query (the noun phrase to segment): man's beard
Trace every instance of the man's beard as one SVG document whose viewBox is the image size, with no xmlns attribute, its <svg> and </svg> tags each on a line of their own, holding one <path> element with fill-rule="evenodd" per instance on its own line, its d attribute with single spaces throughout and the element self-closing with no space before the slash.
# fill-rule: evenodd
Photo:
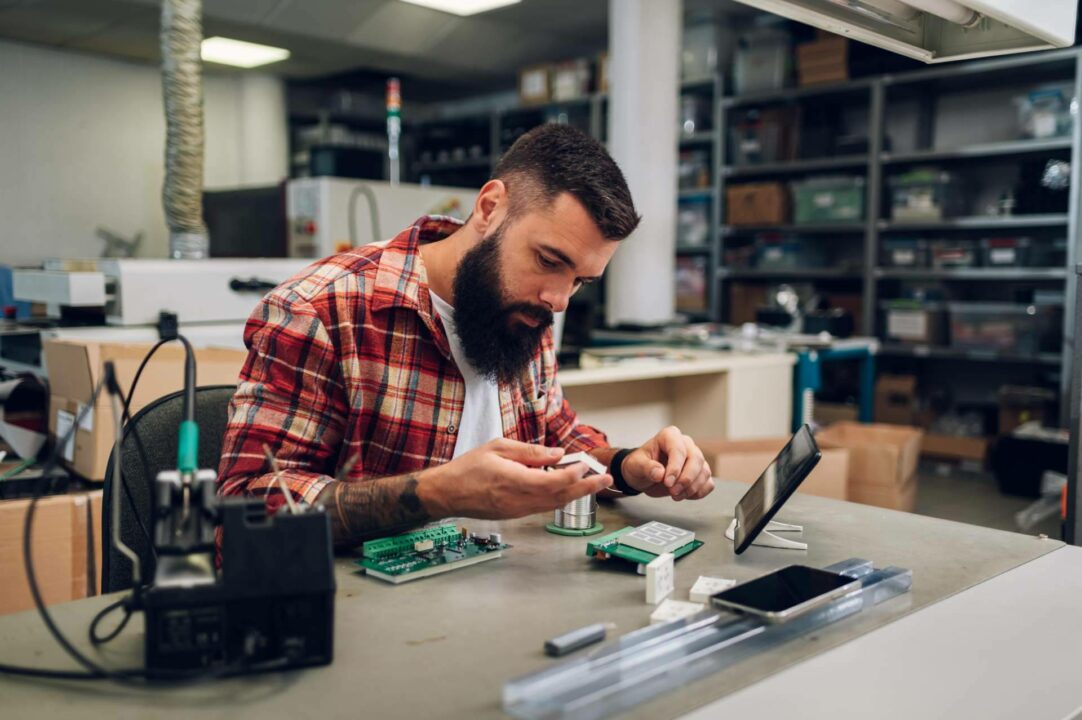
<svg viewBox="0 0 1082 720">
<path fill-rule="evenodd" d="M 509 383 L 519 377 L 536 354 L 544 334 L 553 321 L 552 313 L 543 307 L 521 302 L 508 303 L 500 272 L 499 255 L 501 232 L 497 230 L 464 255 L 457 269 L 453 283 L 454 323 L 467 359 L 478 373 L 492 380 Z M 517 312 L 539 323 L 537 327 L 530 327 L 512 316 Z"/>
</svg>

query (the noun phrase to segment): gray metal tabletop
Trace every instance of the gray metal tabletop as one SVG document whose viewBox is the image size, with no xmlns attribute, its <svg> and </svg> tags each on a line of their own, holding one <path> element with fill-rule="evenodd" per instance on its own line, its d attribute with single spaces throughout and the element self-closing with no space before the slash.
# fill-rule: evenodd
<svg viewBox="0 0 1082 720">
<path fill-rule="evenodd" d="M 644 579 L 620 561 L 599 562 L 585 557 L 585 539 L 553 536 L 542 529 L 549 517 L 536 516 L 509 522 L 460 521 L 473 531 L 499 530 L 513 547 L 502 559 L 397 586 L 359 575 L 348 558 L 338 559 L 334 663 L 328 667 L 226 680 L 196 686 L 142 691 L 104 683 L 24 680 L 0 676 L 0 706 L 7 717 L 171 718 L 371 717 L 499 717 L 503 681 L 549 666 L 553 661 L 541 652 L 544 639 L 593 622 L 608 621 L 618 626 L 609 638 L 646 625 L 652 607 L 645 603 Z M 912 592 L 638 707 L 631 717 L 676 717 L 1061 547 L 1060 542 L 798 494 L 789 501 L 778 520 L 804 525 L 807 553 L 754 547 L 738 558 L 723 535 L 734 505 L 747 486 L 724 481 L 706 501 L 676 503 L 639 497 L 601 506 L 600 517 L 608 532 L 654 519 L 693 530 L 706 545 L 676 562 L 676 598 L 684 599 L 699 574 L 744 580 L 790 563 L 821 566 L 852 557 L 868 558 L 878 566 L 897 565 L 913 569 Z M 72 665 L 33 612 L 0 618 L 0 661 L 58 668 Z M 86 647 L 86 627 L 96 611 L 110 600 L 107 596 L 56 606 L 54 615 L 71 638 Z M 138 617 L 102 654 L 103 660 L 121 668 L 141 665 L 142 622 Z"/>
</svg>

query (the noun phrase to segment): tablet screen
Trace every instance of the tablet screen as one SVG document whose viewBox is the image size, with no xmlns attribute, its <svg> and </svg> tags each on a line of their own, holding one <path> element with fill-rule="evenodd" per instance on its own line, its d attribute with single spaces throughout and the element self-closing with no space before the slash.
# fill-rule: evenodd
<svg viewBox="0 0 1082 720">
<path fill-rule="evenodd" d="M 821 455 L 809 428 L 805 424 L 788 442 L 736 506 L 737 525 L 734 536 L 734 545 L 737 555 L 744 550 L 816 465 Z"/>
</svg>

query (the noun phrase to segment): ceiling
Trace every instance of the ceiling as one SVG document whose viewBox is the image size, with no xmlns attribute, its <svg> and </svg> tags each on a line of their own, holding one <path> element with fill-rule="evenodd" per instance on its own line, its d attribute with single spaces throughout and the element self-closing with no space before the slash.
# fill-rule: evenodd
<svg viewBox="0 0 1082 720">
<path fill-rule="evenodd" d="M 293 57 L 266 70 L 292 78 L 333 78 L 338 82 L 362 86 L 381 83 L 386 74 L 396 74 L 411 81 L 411 94 L 437 95 L 510 88 L 518 68 L 533 63 L 594 54 L 607 46 L 608 0 L 531 0 L 464 19 L 395 0 L 204 0 L 204 35 L 221 35 L 288 48 Z M 160 0 L 0 0 L 0 37 L 151 63 L 160 61 L 158 41 Z M 721 16 L 749 13 L 747 9 L 728 0 L 685 0 L 685 12 L 692 15 L 711 14 Z"/>
</svg>

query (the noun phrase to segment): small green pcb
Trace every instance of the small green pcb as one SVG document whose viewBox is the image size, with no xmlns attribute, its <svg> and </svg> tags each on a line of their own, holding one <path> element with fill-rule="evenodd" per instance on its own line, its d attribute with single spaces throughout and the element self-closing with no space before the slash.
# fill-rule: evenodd
<svg viewBox="0 0 1082 720">
<path fill-rule="evenodd" d="M 502 551 L 511 547 L 502 543 L 499 533 L 482 536 L 461 531 L 452 522 L 442 525 L 364 543 L 362 547 L 362 558 L 356 561 L 368 574 L 391 583 L 397 584 L 502 557 Z"/>
<path fill-rule="evenodd" d="M 592 558 L 604 560 L 611 557 L 638 564 L 640 573 L 644 572 L 643 568 L 661 553 L 655 553 L 621 542 L 621 537 L 630 533 L 641 532 L 643 528 L 635 528 L 629 526 L 607 535 L 591 540 L 587 542 L 586 555 Z M 703 546 L 703 540 L 691 539 L 684 544 L 674 547 L 665 548 L 664 551 L 671 552 L 676 560 Z M 695 536 L 689 533 L 692 539 Z"/>
</svg>

